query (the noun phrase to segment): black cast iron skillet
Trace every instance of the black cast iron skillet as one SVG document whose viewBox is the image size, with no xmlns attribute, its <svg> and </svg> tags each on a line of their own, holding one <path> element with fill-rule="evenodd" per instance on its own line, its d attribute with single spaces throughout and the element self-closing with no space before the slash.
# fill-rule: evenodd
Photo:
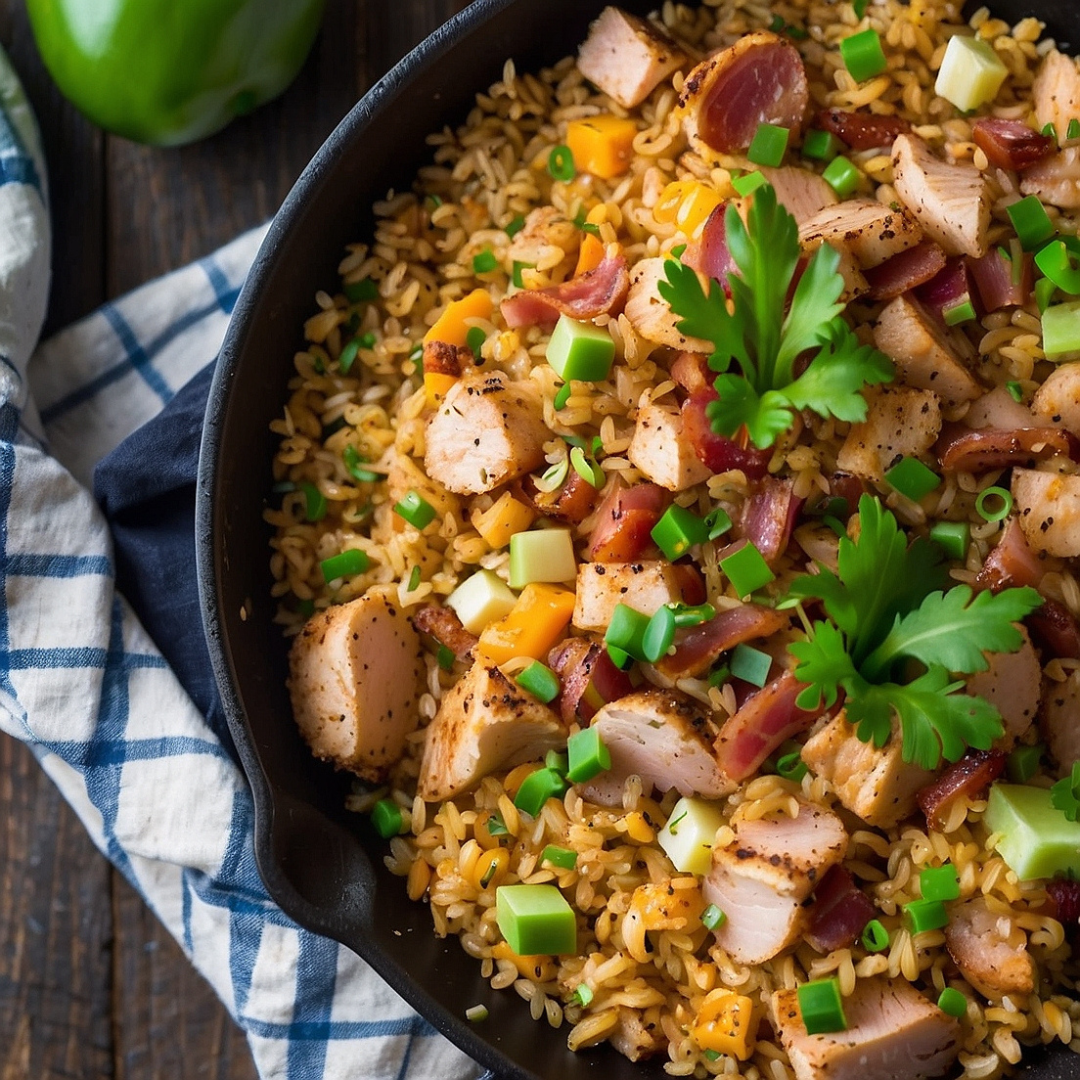
<svg viewBox="0 0 1080 1080">
<path fill-rule="evenodd" d="M 236 306 L 211 388 L 200 463 L 197 505 L 198 568 L 207 637 L 224 706 L 255 799 L 255 856 L 270 896 L 299 924 L 340 941 L 360 954 L 417 1010 L 480 1063 L 513 1080 L 582 1080 L 603 1074 L 607 1080 L 638 1080 L 664 1077 L 660 1063 L 633 1064 L 607 1047 L 573 1055 L 565 1047 L 565 1033 L 530 1020 L 527 1006 L 513 993 L 493 992 L 455 938 L 442 942 L 434 936 L 427 906 L 405 901 L 403 881 L 390 875 L 381 862 L 385 847 L 361 818 L 343 810 L 348 779 L 313 758 L 297 733 L 285 688 L 286 645 L 272 619 L 267 529 L 262 520 L 274 448 L 268 422 L 280 413 L 295 350 L 316 289 L 337 287 L 336 267 L 345 243 L 372 234 L 371 204 L 391 187 L 406 187 L 427 158 L 425 135 L 463 120 L 475 93 L 497 79 L 508 56 L 525 72 L 553 62 L 576 49 L 605 0 L 479 0 L 409 54 L 359 102 L 320 149 L 277 214 Z M 1011 22 L 1025 14 L 1038 14 L 1062 43 L 1080 42 L 1080 0 L 1001 0 L 993 9 Z M 1063 1080 L 1078 1073 L 1072 1054 L 1050 1052 L 1029 1066 L 1026 1074 L 1039 1080 Z M 491 1015 L 480 1025 L 464 1020 L 466 1008 L 484 1004 Z M 621 0 L 621 6 L 644 15 L 658 0 Z"/>
</svg>

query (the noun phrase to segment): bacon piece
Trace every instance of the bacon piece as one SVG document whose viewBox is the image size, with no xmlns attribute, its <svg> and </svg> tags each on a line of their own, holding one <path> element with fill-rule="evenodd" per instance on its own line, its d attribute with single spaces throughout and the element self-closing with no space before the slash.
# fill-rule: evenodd
<svg viewBox="0 0 1080 1080">
<path fill-rule="evenodd" d="M 707 592 L 704 580 L 702 575 L 695 565 L 688 561 L 673 564 L 671 568 L 682 603 L 689 606 L 695 606 L 706 603 L 707 598 Z"/>
<path fill-rule="evenodd" d="M 748 148 L 760 124 L 768 123 L 798 131 L 802 126 L 809 100 L 809 88 L 801 57 L 788 40 L 770 31 L 760 30 L 744 35 L 733 45 L 706 59 L 691 71 L 684 83 L 679 102 L 688 136 L 695 148 L 735 154 Z"/>
<path fill-rule="evenodd" d="M 738 269 L 726 241 L 726 216 L 727 204 L 721 203 L 711 212 L 704 225 L 699 239 L 689 244 L 682 256 L 682 262 L 721 284 L 726 296 L 730 298 L 731 292 L 728 277 Z"/>
<path fill-rule="evenodd" d="M 720 656 L 740 643 L 766 637 L 787 625 L 788 619 L 777 611 L 752 604 L 746 604 L 718 614 L 712 619 L 681 632 L 677 638 L 674 651 L 661 658 L 655 665 L 662 674 L 672 679 L 698 676 L 707 671 Z"/>
<path fill-rule="evenodd" d="M 1044 887 L 1047 894 L 1047 912 L 1065 927 L 1070 937 L 1074 939 L 1080 926 L 1080 882 L 1061 878 L 1047 880 Z"/>
<path fill-rule="evenodd" d="M 796 704 L 796 698 L 806 686 L 786 671 L 748 699 L 724 724 L 714 744 L 714 749 L 722 772 L 732 780 L 740 781 L 753 774 L 767 757 L 787 739 L 808 729 L 825 710 L 824 704 L 810 711 L 801 709 Z"/>
<path fill-rule="evenodd" d="M 967 258 L 967 264 L 983 308 L 987 312 L 992 312 L 1004 307 L 1024 304 L 1032 294 L 1034 279 L 1034 265 L 1032 252 L 1022 252 L 1020 272 L 1014 279 L 1014 264 L 996 248 L 981 258 Z"/>
<path fill-rule="evenodd" d="M 425 373 L 449 375 L 456 378 L 460 377 L 465 366 L 473 361 L 472 351 L 466 346 L 459 346 L 436 340 L 423 343 L 423 369 Z"/>
<path fill-rule="evenodd" d="M 942 248 L 932 240 L 923 240 L 918 244 L 895 255 L 876 266 L 865 270 L 864 275 L 870 288 L 867 295 L 874 300 L 890 300 L 933 279 L 945 267 L 946 257 Z"/>
<path fill-rule="evenodd" d="M 1068 659 L 1080 659 L 1080 625 L 1070 611 L 1060 602 L 1052 598 L 1044 597 L 1042 605 L 1026 617 L 1024 622 L 1036 644 L 1040 647 L 1046 660 L 1051 656 Z"/>
<path fill-rule="evenodd" d="M 995 749 L 985 750 L 969 749 L 958 761 L 950 765 L 932 782 L 921 789 L 916 796 L 916 801 L 925 815 L 929 826 L 939 830 L 943 828 L 948 816 L 949 808 L 954 800 L 962 795 L 969 797 L 979 797 L 988 790 L 989 786 L 1004 770 L 1006 758 L 1005 752 Z"/>
<path fill-rule="evenodd" d="M 453 652 L 458 660 L 471 659 L 472 651 L 478 643 L 478 637 L 465 629 L 457 615 L 452 609 L 432 604 L 419 608 L 412 616 L 412 622 L 416 630 L 429 635 Z"/>
<path fill-rule="evenodd" d="M 579 524 L 587 518 L 595 506 L 598 494 L 597 489 L 571 468 L 565 482 L 559 487 L 549 492 L 541 492 L 531 485 L 524 490 L 538 512 L 542 515 L 573 524 Z"/>
<path fill-rule="evenodd" d="M 1009 519 L 998 543 L 988 555 L 976 579 L 976 586 L 997 592 L 1007 587 L 1029 586 L 1036 587 L 1044 574 L 1050 567 L 1031 550 L 1017 519 L 1013 517 Z"/>
<path fill-rule="evenodd" d="M 1014 466 L 1030 467 L 1037 461 L 1061 455 L 1080 461 L 1080 440 L 1063 429 L 1040 427 L 1021 428 L 1009 430 L 987 429 L 973 431 L 959 424 L 947 429 L 938 440 L 936 451 L 941 468 L 950 472 L 960 471 L 974 473 Z"/>
<path fill-rule="evenodd" d="M 548 655 L 548 665 L 560 678 L 562 687 L 557 706 L 564 722 L 589 721 L 599 708 L 609 701 L 616 700 L 632 692 L 633 686 L 629 674 L 618 669 L 611 660 L 605 648 L 583 638 L 571 637 L 554 647 Z"/>
<path fill-rule="evenodd" d="M 830 868 L 815 890 L 814 901 L 809 911 L 809 925 L 805 936 L 809 943 L 820 952 L 825 953 L 850 946 L 864 930 L 868 922 L 876 916 L 876 908 L 871 899 L 856 885 L 853 876 L 841 865 L 837 864 Z"/>
<path fill-rule="evenodd" d="M 562 313 L 578 321 L 594 319 L 602 314 L 617 315 L 623 310 L 629 288 L 629 274 L 625 257 L 605 257 L 597 267 L 565 282 L 535 290 L 522 290 L 502 300 L 500 309 L 510 328 L 534 325 L 551 330 Z"/>
<path fill-rule="evenodd" d="M 915 294 L 919 302 L 944 326 L 943 310 L 972 297 L 972 291 L 968 271 L 968 264 L 964 258 L 949 258 L 942 270 L 927 282 L 915 289 Z"/>
<path fill-rule="evenodd" d="M 740 535 L 748 539 L 758 550 L 768 563 L 772 564 L 786 550 L 800 510 L 805 500 L 794 496 L 794 481 L 789 479 L 783 480 L 767 476 L 745 505 L 740 522 Z"/>
<path fill-rule="evenodd" d="M 598 510 L 589 545 L 590 558 L 598 562 L 632 562 L 640 559 L 655 548 L 650 533 L 665 511 L 669 494 L 656 483 L 640 483 L 629 487 L 616 487 L 604 500 Z"/>
<path fill-rule="evenodd" d="M 901 117 L 880 115 L 862 112 L 854 112 L 833 108 L 823 110 L 817 115 L 816 122 L 819 127 L 834 134 L 850 148 L 860 150 L 890 147 L 897 136 L 911 131 L 911 124 Z"/>
<path fill-rule="evenodd" d="M 706 410 L 708 404 L 718 396 L 711 388 L 690 395 L 682 404 L 683 433 L 691 442 L 699 459 L 714 473 L 740 468 L 750 480 L 760 479 L 766 474 L 772 451 L 741 446 L 731 439 L 713 432 Z"/>
<path fill-rule="evenodd" d="M 1053 154 L 1057 149 L 1054 139 L 1035 130 L 1023 122 L 995 117 L 979 117 L 972 122 L 972 139 L 982 149 L 990 163 L 996 167 L 1019 171 L 1037 163 Z"/>
</svg>

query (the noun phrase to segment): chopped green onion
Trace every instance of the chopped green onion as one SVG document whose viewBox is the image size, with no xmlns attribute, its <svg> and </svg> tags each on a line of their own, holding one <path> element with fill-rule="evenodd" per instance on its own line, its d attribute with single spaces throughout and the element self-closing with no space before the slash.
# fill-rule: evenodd
<svg viewBox="0 0 1080 1080">
<path fill-rule="evenodd" d="M 941 547 L 949 558 L 960 561 L 965 558 L 970 538 L 970 525 L 966 522 L 957 522 L 943 521 L 935 524 L 930 531 L 930 539 Z"/>
<path fill-rule="evenodd" d="M 1060 356 L 1080 350 L 1080 300 L 1073 300 L 1049 306 L 1042 313 L 1043 349 L 1048 359 L 1055 359 Z"/>
<path fill-rule="evenodd" d="M 375 483 L 384 479 L 384 474 L 362 467 L 366 460 L 351 444 L 343 449 L 342 456 L 346 469 L 353 478 L 359 482 Z"/>
<path fill-rule="evenodd" d="M 558 676 L 549 668 L 541 662 L 535 660 L 514 677 L 516 682 L 535 697 L 546 704 L 554 700 L 559 694 L 561 686 Z"/>
<path fill-rule="evenodd" d="M 480 327 L 471 327 L 467 330 L 466 337 L 466 346 L 472 351 L 474 358 L 479 359 L 481 354 L 482 347 L 487 338 L 485 331 Z"/>
<path fill-rule="evenodd" d="M 508 237 L 512 238 L 525 226 L 525 217 L 519 214 L 512 218 L 510 222 L 505 226 L 504 231 Z"/>
<path fill-rule="evenodd" d="M 553 400 L 553 406 L 555 410 L 560 410 L 565 407 L 571 395 L 572 390 L 570 382 L 565 382 L 560 387 L 556 393 Z"/>
<path fill-rule="evenodd" d="M 616 667 L 620 670 L 625 670 L 630 664 L 633 658 L 627 653 L 621 649 L 611 644 L 607 644 L 606 648 L 609 658 Z"/>
<path fill-rule="evenodd" d="M 509 831 L 502 816 L 498 811 L 493 811 L 486 820 L 486 828 L 489 835 L 493 837 L 501 837 L 509 835 Z"/>
<path fill-rule="evenodd" d="M 570 530 L 561 528 L 527 530 L 512 535 L 510 541 L 509 582 L 511 589 L 519 589 L 532 582 L 543 582 L 556 583 L 573 581 L 578 573 Z"/>
<path fill-rule="evenodd" d="M 573 996 L 573 1001 L 582 1007 L 586 1007 L 590 1004 L 594 997 L 594 992 L 585 982 L 581 982 L 575 989 Z"/>
<path fill-rule="evenodd" d="M 500 931 L 514 953 L 521 956 L 554 954 L 561 955 L 575 953 L 577 948 L 576 918 L 572 908 L 556 886 L 549 884 L 532 885 L 515 884 L 499 886 L 496 892 L 496 920 Z"/>
<path fill-rule="evenodd" d="M 785 21 L 781 15 L 774 15 L 769 27 L 769 30 L 775 33 L 779 33 L 784 29 Z"/>
<path fill-rule="evenodd" d="M 488 1018 L 489 1012 L 486 1006 L 480 1004 L 469 1007 L 465 1012 L 465 1018 L 471 1022 L 482 1022 Z"/>
<path fill-rule="evenodd" d="M 1070 119 L 1067 126 L 1066 135 L 1066 140 L 1074 140 L 1080 137 L 1080 120 L 1074 117 Z"/>
<path fill-rule="evenodd" d="M 494 253 L 490 249 L 486 249 L 473 256 L 472 262 L 472 266 L 474 273 L 479 274 L 487 273 L 493 271 L 498 268 L 498 260 Z"/>
<path fill-rule="evenodd" d="M 1009 380 L 1005 385 L 1007 391 L 1015 402 L 1020 402 L 1023 400 L 1023 390 L 1019 381 L 1013 380 Z"/>
<path fill-rule="evenodd" d="M 832 977 L 804 983 L 797 988 L 797 998 L 804 1025 L 808 1034 L 828 1033 L 846 1030 L 847 1026 L 838 979 Z"/>
<path fill-rule="evenodd" d="M 703 911 L 700 917 L 702 923 L 707 929 L 714 930 L 722 925 L 726 920 L 726 915 L 715 903 L 710 903 Z"/>
<path fill-rule="evenodd" d="M 949 326 L 957 325 L 963 322 L 974 320 L 976 316 L 976 312 L 970 298 L 965 298 L 943 308 L 942 313 L 945 323 Z"/>
<path fill-rule="evenodd" d="M 370 301 L 376 299 L 378 295 L 378 286 L 372 279 L 366 278 L 355 282 L 345 284 L 343 290 L 348 300 L 354 303 L 364 301 Z"/>
<path fill-rule="evenodd" d="M 451 670 L 455 662 L 456 657 L 453 651 L 446 645 L 440 644 L 436 653 L 436 658 L 438 665 L 442 670 L 447 671 Z"/>
<path fill-rule="evenodd" d="M 565 776 L 572 784 L 580 784 L 611 768 L 611 756 L 597 729 L 590 727 L 581 730 L 571 735 L 567 742 L 567 749 L 569 766 Z"/>
<path fill-rule="evenodd" d="M 1036 252 L 1034 259 L 1036 264 L 1043 274 L 1059 288 L 1070 295 L 1080 295 L 1080 266 L 1077 261 L 1080 254 L 1080 245 L 1075 238 L 1060 238 L 1046 244 Z"/>
<path fill-rule="evenodd" d="M 809 32 L 802 27 L 790 23 L 785 29 L 788 36 L 795 40 L 804 40 L 809 36 Z"/>
<path fill-rule="evenodd" d="M 1037 772 L 1041 764 L 1044 748 L 1041 744 L 1019 746 L 1008 754 L 1005 765 L 1007 775 L 1010 781 L 1019 784 L 1027 783 Z"/>
<path fill-rule="evenodd" d="M 878 919 L 871 919 L 864 928 L 861 937 L 861 942 L 867 951 L 873 953 L 881 952 L 890 945 L 890 936 L 888 931 Z"/>
<path fill-rule="evenodd" d="M 915 457 L 904 457 L 901 461 L 885 472 L 884 479 L 897 491 L 912 501 L 917 502 L 941 485 L 941 477 Z"/>
<path fill-rule="evenodd" d="M 687 628 L 699 625 L 714 618 L 716 614 L 715 608 L 709 603 L 693 606 L 689 606 L 679 603 L 668 605 L 672 610 L 676 628 Z"/>
<path fill-rule="evenodd" d="M 1013 499 L 1011 493 L 1006 489 L 994 485 L 983 490 L 976 499 L 975 506 L 976 510 L 983 519 L 988 522 L 1000 521 L 1007 517 L 1013 508 Z"/>
<path fill-rule="evenodd" d="M 297 600 L 296 607 L 297 612 L 305 618 L 308 618 L 315 613 L 315 605 L 313 600 L 309 598 Z"/>
<path fill-rule="evenodd" d="M 744 598 L 775 579 L 775 575 L 757 548 L 748 541 L 744 546 L 720 561 L 720 568 L 731 583 L 740 598 Z"/>
<path fill-rule="evenodd" d="M 967 997 L 959 990 L 952 987 L 945 987 L 938 998 L 937 1005 L 944 1013 L 955 1018 L 959 1018 L 965 1015 L 967 1010 Z"/>
<path fill-rule="evenodd" d="M 561 314 L 547 345 L 545 354 L 549 364 L 563 380 L 599 381 L 608 378 L 615 353 L 615 343 L 607 329 L 573 319 Z"/>
<path fill-rule="evenodd" d="M 554 179 L 565 182 L 573 180 L 576 175 L 576 170 L 572 152 L 568 146 L 561 144 L 554 147 L 549 154 L 548 163 L 548 171 Z"/>
<path fill-rule="evenodd" d="M 1053 122 L 1046 122 L 1041 129 L 1041 134 L 1050 138 L 1056 139 L 1056 131 Z"/>
<path fill-rule="evenodd" d="M 834 133 L 819 129 L 810 129 L 804 136 L 802 147 L 803 156 L 816 160 L 830 162 L 837 156 L 844 145 Z"/>
<path fill-rule="evenodd" d="M 622 603 L 618 603 L 613 609 L 604 639 L 606 645 L 617 648 L 635 659 L 641 660 L 645 658 L 644 647 L 644 636 L 651 618 Z"/>
<path fill-rule="evenodd" d="M 726 682 L 731 675 L 730 667 L 726 664 L 720 664 L 711 671 L 707 678 L 707 682 L 710 687 L 717 687 Z"/>
<path fill-rule="evenodd" d="M 705 516 L 704 521 L 708 531 L 708 540 L 715 540 L 732 528 L 732 522 L 730 517 L 722 507 L 716 507 Z"/>
<path fill-rule="evenodd" d="M 955 867 L 950 862 L 938 867 L 927 867 L 921 870 L 919 877 L 921 898 L 928 900 L 948 901 L 958 899 L 960 895 L 959 877 Z"/>
<path fill-rule="evenodd" d="M 1041 316 L 1045 313 L 1057 291 L 1057 285 L 1049 278 L 1044 277 L 1039 279 L 1035 282 L 1034 293 L 1037 305 Z"/>
<path fill-rule="evenodd" d="M 362 573 L 368 568 L 369 562 L 367 554 L 359 549 L 347 549 L 337 555 L 322 561 L 320 567 L 324 580 L 328 584 L 337 579 L 353 576 Z"/>
<path fill-rule="evenodd" d="M 1056 230 L 1043 205 L 1036 195 L 1029 195 L 1009 205 L 1006 209 L 1019 239 L 1024 250 L 1034 250 L 1054 235 Z"/>
<path fill-rule="evenodd" d="M 767 182 L 765 176 L 759 171 L 753 171 L 742 176 L 732 178 L 731 182 L 733 187 L 739 195 L 744 197 L 749 195 L 755 190 Z"/>
<path fill-rule="evenodd" d="M 796 744 L 795 748 L 786 751 L 777 758 L 776 767 L 777 774 L 782 778 L 799 784 L 809 771 L 808 767 L 801 757 L 801 748 Z"/>
<path fill-rule="evenodd" d="M 541 854 L 541 863 L 547 863 L 560 869 L 573 870 L 576 866 L 578 855 L 576 851 L 554 845 L 546 845 Z"/>
<path fill-rule="evenodd" d="M 676 626 L 674 613 L 668 606 L 661 606 L 649 620 L 642 637 L 642 646 L 643 658 L 653 664 L 666 654 L 673 644 Z"/>
<path fill-rule="evenodd" d="M 669 561 L 676 561 L 690 550 L 694 545 L 703 543 L 710 537 L 706 523 L 691 511 L 673 502 L 650 532 L 651 537 Z"/>
<path fill-rule="evenodd" d="M 514 260 L 512 266 L 512 273 L 511 277 L 513 285 L 518 288 L 524 288 L 522 274 L 522 270 L 534 268 L 536 264 Z"/>
<path fill-rule="evenodd" d="M 351 368 L 358 354 L 361 343 L 359 337 L 354 337 L 345 344 L 338 357 L 338 361 L 339 369 L 342 374 L 347 374 Z"/>
<path fill-rule="evenodd" d="M 403 498 L 393 506 L 393 511 L 399 516 L 419 530 L 423 530 L 436 516 L 436 511 L 415 489 L 410 489 Z"/>
<path fill-rule="evenodd" d="M 858 168 L 847 158 L 841 155 L 834 158 L 826 167 L 822 175 L 840 198 L 845 198 L 853 193 L 858 187 L 860 176 Z"/>
<path fill-rule="evenodd" d="M 768 679 L 769 671 L 772 665 L 772 657 L 768 654 L 745 643 L 739 643 L 731 653 L 730 666 L 732 676 L 740 679 L 760 688 L 764 686 Z"/>
<path fill-rule="evenodd" d="M 328 508 L 327 500 L 320 490 L 312 483 L 305 481 L 299 485 L 305 496 L 305 519 L 310 522 L 316 522 L 325 518 Z"/>
<path fill-rule="evenodd" d="M 605 480 L 603 472 L 597 465 L 588 461 L 582 448 L 578 447 L 573 447 L 570 452 L 569 458 L 571 466 L 578 475 L 589 484 L 598 490 L 603 487 Z"/>
<path fill-rule="evenodd" d="M 400 834 L 404 827 L 404 820 L 402 812 L 397 803 L 390 799 L 382 799 L 375 803 L 370 815 L 372 824 L 379 836 L 384 839 L 389 839 Z"/>
<path fill-rule="evenodd" d="M 702 1051 L 702 1056 L 707 1060 L 711 1062 L 715 1062 L 722 1056 L 720 1051 L 710 1048 L 708 1048 Z"/>
<path fill-rule="evenodd" d="M 747 152 L 748 159 L 755 164 L 774 167 L 779 166 L 782 162 L 787 148 L 790 132 L 788 128 L 762 122 L 757 128 Z"/>
<path fill-rule="evenodd" d="M 434 193 L 428 194 L 425 201 L 434 209 L 436 209 L 443 205 L 443 201 L 441 197 Z"/>
<path fill-rule="evenodd" d="M 887 62 L 878 32 L 873 29 L 867 29 L 843 39 L 839 46 L 842 59 L 849 73 L 856 82 L 863 82 L 878 75 L 887 70 Z"/>
<path fill-rule="evenodd" d="M 552 749 L 545 754 L 544 761 L 545 767 L 565 775 L 568 768 L 568 754 Z"/>
<path fill-rule="evenodd" d="M 527 776 L 518 789 L 514 799 L 514 807 L 536 818 L 549 798 L 560 798 L 566 790 L 566 779 L 553 769 L 540 768 Z"/>
<path fill-rule="evenodd" d="M 935 899 L 917 899 L 902 906 L 905 919 L 912 934 L 943 928 L 948 923 L 948 916 L 943 902 Z"/>
<path fill-rule="evenodd" d="M 853 0 L 852 8 L 856 18 L 857 19 L 861 20 L 865 14 L 868 0 Z"/>
<path fill-rule="evenodd" d="M 573 220 L 574 227 L 596 237 L 600 236 L 600 229 L 598 224 L 587 221 L 585 209 L 582 206 L 578 211 Z"/>
</svg>

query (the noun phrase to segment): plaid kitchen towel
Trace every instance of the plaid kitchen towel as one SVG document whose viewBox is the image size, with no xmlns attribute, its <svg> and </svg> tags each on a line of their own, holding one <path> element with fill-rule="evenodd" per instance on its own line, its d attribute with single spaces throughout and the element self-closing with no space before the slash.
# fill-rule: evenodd
<svg viewBox="0 0 1080 1080">
<path fill-rule="evenodd" d="M 482 1070 L 417 1016 L 355 953 L 295 925 L 270 901 L 257 874 L 252 849 L 252 801 L 223 725 L 208 666 L 194 586 L 194 538 L 190 507 L 209 364 L 217 353 L 236 296 L 262 236 L 261 229 L 242 236 L 216 254 L 110 304 L 38 347 L 49 280 L 49 225 L 44 165 L 32 115 L 8 61 L 0 53 L 0 585 L 0 729 L 25 742 L 80 816 L 94 842 L 138 889 L 247 1033 L 260 1076 L 293 1080 L 476 1077 Z M 89 490 L 96 468 L 99 493 L 108 518 Z"/>
</svg>

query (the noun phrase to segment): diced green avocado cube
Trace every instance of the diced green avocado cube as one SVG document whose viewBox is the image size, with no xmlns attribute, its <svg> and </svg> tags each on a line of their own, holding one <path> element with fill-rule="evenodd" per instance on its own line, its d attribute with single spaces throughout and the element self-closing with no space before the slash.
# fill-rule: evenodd
<svg viewBox="0 0 1080 1080">
<path fill-rule="evenodd" d="M 516 884 L 497 887 L 496 896 L 496 919 L 500 930 L 513 952 L 520 956 L 537 955 L 564 955 L 576 952 L 577 945 L 576 922 L 573 910 L 556 886 L 548 884 L 533 885 Z"/>
<path fill-rule="evenodd" d="M 1051 804 L 1049 789 L 1025 785 L 995 783 L 991 788 L 984 820 L 988 829 L 994 834 L 1001 834 L 995 845 L 999 854 L 1020 879 L 1026 881 L 1052 877 L 1059 874 L 1080 875 L 1080 822 L 1071 822 Z"/>
<path fill-rule="evenodd" d="M 935 83 L 935 92 L 963 112 L 975 109 L 993 100 L 1008 74 L 1008 68 L 986 41 L 957 34 L 950 39 Z"/>
<path fill-rule="evenodd" d="M 615 343 L 608 331 L 595 325 L 574 320 L 561 314 L 546 348 L 546 357 L 551 366 L 563 380 L 599 381 L 608 378 L 615 351 Z"/>
<path fill-rule="evenodd" d="M 1043 348 L 1047 358 L 1053 360 L 1061 356 L 1080 351 L 1080 300 L 1072 300 L 1046 307 L 1042 315 Z"/>
<path fill-rule="evenodd" d="M 720 810 L 713 804 L 694 797 L 682 797 L 675 805 L 667 822 L 658 834 L 657 840 L 679 872 L 707 875 L 712 867 L 712 852 L 717 830 L 725 823 Z"/>
<path fill-rule="evenodd" d="M 500 577 L 491 570 L 481 569 L 467 578 L 447 597 L 446 605 L 455 611 L 465 628 L 473 634 L 479 634 L 490 623 L 505 617 L 516 603 L 517 597 Z"/>
<path fill-rule="evenodd" d="M 557 583 L 573 581 L 576 577 L 577 569 L 570 530 L 558 528 L 525 531 L 513 534 L 510 539 L 509 575 L 511 588 L 519 589 L 532 582 Z"/>
</svg>

